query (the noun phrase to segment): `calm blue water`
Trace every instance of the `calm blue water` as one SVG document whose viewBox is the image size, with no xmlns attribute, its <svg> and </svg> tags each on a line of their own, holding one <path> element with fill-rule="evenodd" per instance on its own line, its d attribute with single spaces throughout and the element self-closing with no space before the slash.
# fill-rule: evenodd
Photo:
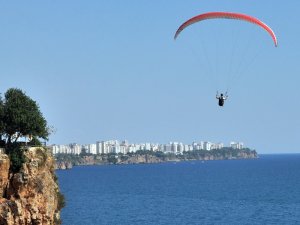
<svg viewBox="0 0 300 225">
<path fill-rule="evenodd" d="M 120 225 L 141 225 L 146 224 L 161 225 L 170 224 L 175 225 L 196 224 L 300 224 L 300 153 L 291 155 L 262 155 L 258 160 L 239 160 L 219 161 L 191 162 L 156 164 L 132 165 L 75 167 L 71 170 L 63 171 L 57 171 L 61 190 L 66 198 L 67 204 L 61 214 L 64 225 Z"/>
</svg>

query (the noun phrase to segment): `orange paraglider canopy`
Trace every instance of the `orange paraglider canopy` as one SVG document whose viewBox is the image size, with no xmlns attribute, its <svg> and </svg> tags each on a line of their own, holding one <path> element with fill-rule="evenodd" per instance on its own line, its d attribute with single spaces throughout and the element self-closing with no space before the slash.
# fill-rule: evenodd
<svg viewBox="0 0 300 225">
<path fill-rule="evenodd" d="M 278 46 L 278 42 L 275 34 L 271 28 L 263 22 L 256 18 L 245 14 L 229 12 L 210 12 L 202 14 L 201 14 L 194 17 L 188 20 L 181 25 L 178 29 L 175 34 L 174 39 L 176 39 L 181 32 L 182 31 L 187 27 L 197 22 L 198 22 L 209 19 L 232 19 L 241 20 L 258 25 L 259 26 L 269 33 L 269 34 L 272 38 L 275 46 L 276 48 Z"/>
</svg>

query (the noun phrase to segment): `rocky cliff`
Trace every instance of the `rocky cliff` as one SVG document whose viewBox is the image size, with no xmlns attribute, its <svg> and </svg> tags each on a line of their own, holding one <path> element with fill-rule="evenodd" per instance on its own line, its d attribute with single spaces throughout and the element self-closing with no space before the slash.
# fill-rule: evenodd
<svg viewBox="0 0 300 225">
<path fill-rule="evenodd" d="M 221 149 L 214 149 L 209 151 L 205 150 L 197 150 L 184 152 L 178 155 L 170 153 L 155 152 L 149 151 L 140 151 L 139 153 L 121 154 L 92 155 L 86 156 L 81 155 L 63 154 L 56 155 L 56 169 L 70 169 L 74 166 L 81 165 L 96 165 L 119 164 L 129 164 L 152 163 L 158 163 L 174 161 L 209 160 L 226 160 L 249 159 L 254 159 L 258 158 L 257 152 L 255 150 L 245 149 L 238 149 L 225 148 Z"/>
<path fill-rule="evenodd" d="M 20 172 L 16 173 L 12 173 L 10 169 L 10 158 L 5 154 L 0 154 L 0 225 L 49 225 L 60 224 L 60 210 L 62 202 L 62 196 L 59 192 L 59 188 L 57 183 L 54 168 L 55 162 L 52 156 L 46 149 L 40 148 L 29 148 L 24 153 L 26 162 L 22 166 Z"/>
<path fill-rule="evenodd" d="M 61 162 L 56 162 L 55 167 L 55 169 L 65 170 L 67 169 L 71 169 L 73 166 L 71 162 L 65 161 L 59 161 Z"/>
<path fill-rule="evenodd" d="M 132 155 L 134 156 L 127 157 L 123 159 L 118 159 L 116 163 L 117 164 L 135 164 L 152 163 L 158 163 L 163 162 L 163 160 L 153 155 Z"/>
</svg>

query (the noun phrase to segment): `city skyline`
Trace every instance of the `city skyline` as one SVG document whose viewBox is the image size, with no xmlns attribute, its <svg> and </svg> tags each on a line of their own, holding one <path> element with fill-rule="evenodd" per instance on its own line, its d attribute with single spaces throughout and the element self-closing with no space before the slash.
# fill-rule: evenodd
<svg viewBox="0 0 300 225">
<path fill-rule="evenodd" d="M 221 142 L 216 143 L 207 141 L 193 142 L 189 144 L 186 144 L 182 142 L 169 142 L 168 144 L 147 142 L 141 143 L 130 143 L 126 140 L 122 141 L 116 140 L 109 140 L 107 141 L 97 141 L 96 143 L 88 144 L 79 144 L 75 143 L 56 145 L 54 144 L 50 146 L 53 154 L 63 153 L 68 154 L 79 154 L 84 151 L 87 153 L 96 154 L 121 153 L 125 154 L 129 153 L 133 153 L 140 150 L 151 151 L 161 151 L 165 153 L 170 153 L 181 154 L 185 151 L 202 150 L 206 150 L 221 149 L 227 147 Z M 239 142 L 231 141 L 228 147 L 235 149 L 241 149 L 246 148 L 243 142 Z"/>
</svg>

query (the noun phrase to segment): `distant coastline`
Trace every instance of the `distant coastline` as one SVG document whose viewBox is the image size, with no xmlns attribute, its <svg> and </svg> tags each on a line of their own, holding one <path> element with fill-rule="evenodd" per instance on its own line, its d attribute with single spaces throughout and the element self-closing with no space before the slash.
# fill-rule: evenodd
<svg viewBox="0 0 300 225">
<path fill-rule="evenodd" d="M 255 159 L 259 157 L 256 151 L 247 148 L 243 149 L 223 148 L 222 149 L 204 150 L 197 150 L 185 152 L 177 155 L 173 153 L 164 153 L 159 151 L 155 151 L 141 150 L 134 153 L 122 154 L 111 153 L 109 154 L 101 154 L 95 155 L 86 153 L 77 155 L 73 154 L 55 154 L 56 162 L 56 169 L 70 169 L 74 166 L 83 165 L 107 165 L 114 164 L 112 165 L 127 164 L 138 164 L 157 163 L 187 161 L 193 161 L 198 160 L 202 161 L 213 160 L 230 160 L 251 159 Z"/>
</svg>

